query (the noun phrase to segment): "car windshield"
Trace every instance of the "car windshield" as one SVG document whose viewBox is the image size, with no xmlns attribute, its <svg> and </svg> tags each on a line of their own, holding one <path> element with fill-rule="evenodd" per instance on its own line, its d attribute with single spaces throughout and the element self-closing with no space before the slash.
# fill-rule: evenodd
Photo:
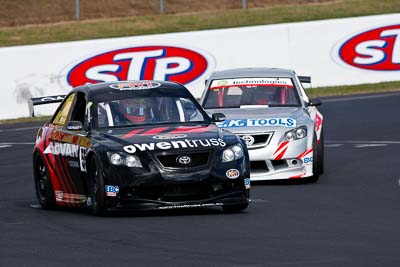
<svg viewBox="0 0 400 267">
<path fill-rule="evenodd" d="M 299 98 L 296 90 L 290 78 L 283 78 L 272 77 L 268 78 L 239 78 L 235 79 L 213 80 L 208 90 L 203 104 L 205 108 L 249 108 L 261 106 L 270 107 L 293 106 L 300 106 Z"/>
<path fill-rule="evenodd" d="M 159 124 L 205 122 L 205 118 L 202 112 L 196 106 L 191 99 L 177 96 L 149 96 L 132 98 L 130 94 L 124 94 L 125 98 L 118 97 L 118 99 L 109 99 L 109 100 L 96 103 L 96 109 L 97 127 L 102 128 L 126 126 Z"/>
</svg>

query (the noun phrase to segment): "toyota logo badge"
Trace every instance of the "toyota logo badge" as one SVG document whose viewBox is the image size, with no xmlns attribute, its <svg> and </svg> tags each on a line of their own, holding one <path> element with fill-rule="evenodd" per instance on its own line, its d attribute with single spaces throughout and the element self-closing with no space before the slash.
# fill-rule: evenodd
<svg viewBox="0 0 400 267">
<path fill-rule="evenodd" d="M 255 140 L 253 136 L 247 135 L 245 135 L 241 137 L 245 142 L 247 146 L 250 146 L 254 144 Z"/>
<path fill-rule="evenodd" d="M 187 155 L 183 155 L 178 157 L 177 158 L 177 162 L 183 165 L 187 165 L 191 163 L 192 159 L 188 156 Z"/>
</svg>

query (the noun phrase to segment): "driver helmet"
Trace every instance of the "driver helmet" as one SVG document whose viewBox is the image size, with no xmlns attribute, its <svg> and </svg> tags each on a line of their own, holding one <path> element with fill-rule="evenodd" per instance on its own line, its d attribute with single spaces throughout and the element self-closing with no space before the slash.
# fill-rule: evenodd
<svg viewBox="0 0 400 267">
<path fill-rule="evenodd" d="M 120 100 L 120 111 L 123 117 L 127 120 L 134 123 L 143 122 L 149 119 L 149 112 L 148 107 L 146 107 L 144 99 L 124 99 Z"/>
</svg>

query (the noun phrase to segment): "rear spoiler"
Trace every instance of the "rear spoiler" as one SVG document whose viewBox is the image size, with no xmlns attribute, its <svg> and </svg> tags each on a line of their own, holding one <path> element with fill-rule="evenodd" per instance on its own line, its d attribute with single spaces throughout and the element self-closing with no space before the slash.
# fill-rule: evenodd
<svg viewBox="0 0 400 267">
<path fill-rule="evenodd" d="M 36 116 L 34 114 L 34 106 L 39 105 L 55 103 L 58 103 L 63 101 L 66 95 L 57 95 L 53 96 L 48 96 L 42 97 L 32 98 L 28 100 L 28 105 L 30 116 L 32 117 Z"/>
<path fill-rule="evenodd" d="M 311 84 L 311 76 L 298 76 L 300 82 L 303 83 L 307 83 Z"/>
</svg>

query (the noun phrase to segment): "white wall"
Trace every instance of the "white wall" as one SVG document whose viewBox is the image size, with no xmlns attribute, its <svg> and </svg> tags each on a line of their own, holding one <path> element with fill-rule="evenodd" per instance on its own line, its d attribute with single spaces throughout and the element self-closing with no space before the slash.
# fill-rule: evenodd
<svg viewBox="0 0 400 267">
<path fill-rule="evenodd" d="M 198 64 L 199 60 L 193 60 L 191 69 L 184 74 L 176 76 L 187 80 L 194 70 L 200 73 L 187 86 L 195 96 L 200 96 L 206 78 L 212 71 L 240 67 L 278 67 L 295 69 L 298 74 L 311 75 L 313 79 L 313 86 L 323 86 L 368 83 L 387 81 L 400 80 L 400 64 L 395 63 L 398 56 L 400 62 L 400 14 L 385 15 L 296 23 L 202 31 L 82 41 L 0 48 L 0 68 L 2 88 L 0 94 L 0 119 L 28 116 L 28 108 L 25 100 L 29 97 L 67 93 L 71 88 L 66 79 L 67 75 L 73 67 L 91 57 L 114 50 L 147 46 L 165 46 L 182 48 L 192 50 L 208 62 L 204 69 Z M 371 42 L 363 45 L 364 51 L 359 46 L 356 51 L 360 58 L 378 58 L 383 55 L 384 62 L 394 67 L 392 71 L 372 70 L 351 66 L 343 61 L 338 55 L 338 51 L 342 44 L 354 36 L 373 29 L 397 24 L 391 31 L 392 36 L 386 37 L 367 36 L 362 38 L 362 42 Z M 186 57 L 178 51 L 176 55 L 167 55 L 150 60 L 146 66 L 151 68 L 151 61 L 158 66 L 158 71 L 152 75 L 152 69 L 145 69 L 147 77 L 162 77 L 177 70 L 186 71 L 190 64 L 192 57 Z M 130 71 L 130 77 L 136 78 L 142 67 L 141 59 L 136 56 L 133 61 L 125 60 L 125 65 L 120 68 L 123 72 Z M 109 69 L 117 68 L 121 61 L 117 62 L 111 58 L 118 59 L 115 53 L 107 62 L 105 57 L 99 65 L 107 64 Z M 54 104 L 51 108 L 39 108 L 37 114 L 50 114 L 54 108 Z M 112 73 L 100 74 L 101 77 L 113 78 Z M 168 66 L 165 62 L 176 63 Z M 92 69 L 92 77 L 96 70 Z M 171 52 L 169 48 L 164 51 Z"/>
</svg>

